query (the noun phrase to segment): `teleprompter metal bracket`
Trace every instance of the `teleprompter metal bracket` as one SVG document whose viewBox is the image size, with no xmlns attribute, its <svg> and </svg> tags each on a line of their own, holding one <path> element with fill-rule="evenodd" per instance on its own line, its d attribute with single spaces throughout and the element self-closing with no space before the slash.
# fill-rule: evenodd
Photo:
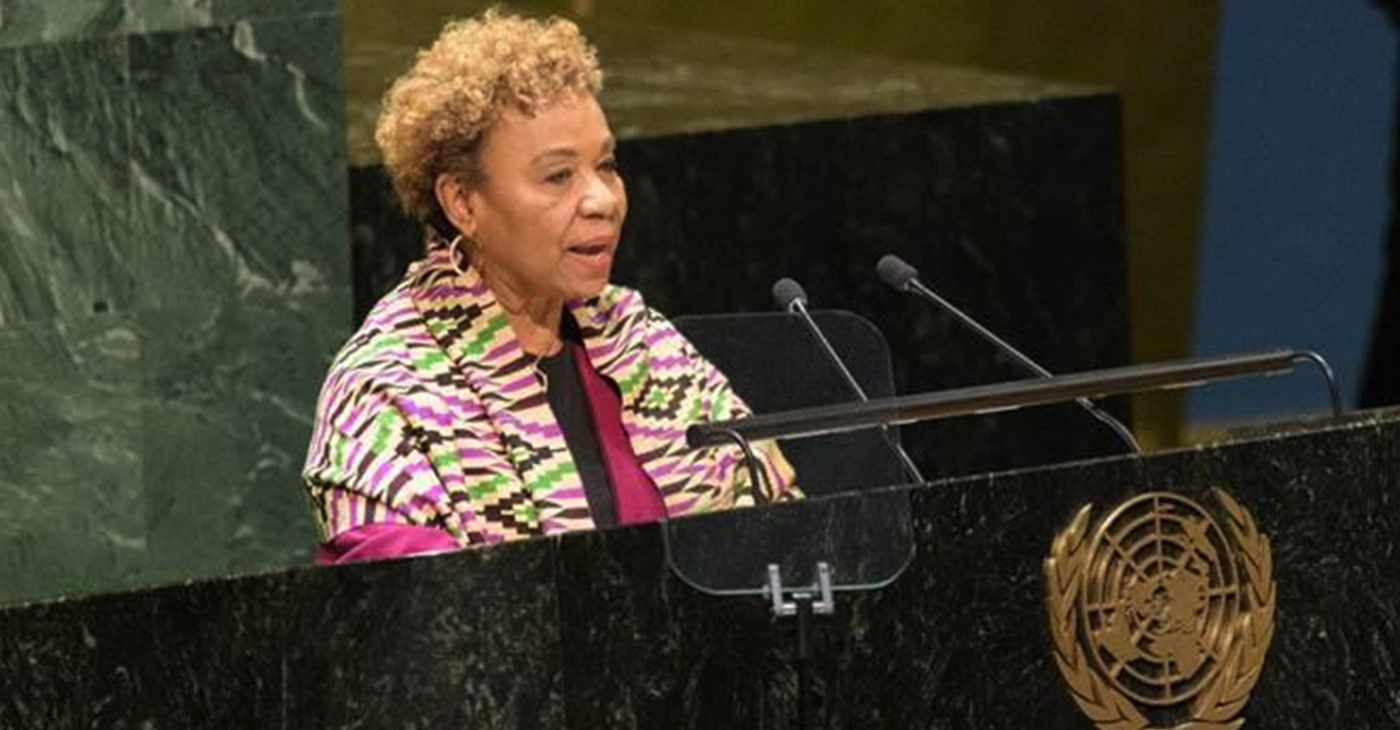
<svg viewBox="0 0 1400 730">
<path fill-rule="evenodd" d="M 823 561 L 815 565 L 816 584 L 802 588 L 783 588 L 779 565 L 770 563 L 767 567 L 768 571 L 768 581 L 765 592 L 770 598 L 774 615 L 780 617 L 792 616 L 798 613 L 798 602 L 805 601 L 810 603 L 813 615 L 834 615 L 834 601 L 829 564 Z M 785 590 L 792 595 L 793 600 L 786 600 L 784 596 Z"/>
</svg>

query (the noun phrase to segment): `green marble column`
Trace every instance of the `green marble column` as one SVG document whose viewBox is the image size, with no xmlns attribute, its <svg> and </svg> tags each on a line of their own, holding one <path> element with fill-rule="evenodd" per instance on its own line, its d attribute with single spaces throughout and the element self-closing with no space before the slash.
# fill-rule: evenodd
<svg viewBox="0 0 1400 730">
<path fill-rule="evenodd" d="M 0 603 L 305 563 L 314 540 L 298 477 L 320 379 L 351 324 L 339 15 L 334 0 L 301 0 L 291 3 L 0 0 L 0 445 Z"/>
</svg>

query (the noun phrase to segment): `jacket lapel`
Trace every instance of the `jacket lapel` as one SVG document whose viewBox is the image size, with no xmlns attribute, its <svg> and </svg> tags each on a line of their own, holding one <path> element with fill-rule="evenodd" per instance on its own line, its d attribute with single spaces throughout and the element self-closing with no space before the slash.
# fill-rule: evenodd
<svg viewBox="0 0 1400 730">
<path fill-rule="evenodd" d="M 499 473 L 467 481 L 474 510 L 508 539 L 571 529 L 582 529 L 592 525 L 578 473 L 534 368 L 534 358 L 523 351 L 509 324 L 506 314 L 474 268 L 459 273 L 444 249 L 431 252 L 414 277 L 411 297 L 427 328 L 457 372 L 463 375 L 471 397 L 481 404 L 494 431 L 494 449 L 502 459 Z M 470 444 L 454 444 L 455 449 L 472 448 Z"/>
<path fill-rule="evenodd" d="M 688 449 L 683 430 L 687 423 L 704 418 L 708 411 L 704 380 L 706 371 L 693 353 L 684 352 L 685 341 L 667 322 L 657 320 L 634 290 L 609 286 L 599 298 L 578 305 L 573 311 L 582 328 L 588 353 L 596 369 L 619 387 L 623 426 L 642 467 L 660 490 L 669 515 L 686 514 L 709 503 L 715 491 L 709 485 L 713 460 L 709 452 Z"/>
</svg>

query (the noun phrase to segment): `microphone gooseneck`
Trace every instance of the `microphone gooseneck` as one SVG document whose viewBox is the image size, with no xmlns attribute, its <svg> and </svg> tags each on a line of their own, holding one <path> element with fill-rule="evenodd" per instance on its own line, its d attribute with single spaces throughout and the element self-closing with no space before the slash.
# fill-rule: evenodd
<svg viewBox="0 0 1400 730">
<path fill-rule="evenodd" d="M 882 281 L 899 291 L 912 293 L 931 302 L 953 316 L 964 325 L 1009 356 L 1025 369 L 1041 378 L 1051 378 L 1053 374 L 1026 355 L 937 294 L 921 282 L 917 269 L 893 254 L 887 254 L 879 259 L 876 266 L 876 273 Z M 1112 430 L 1137 455 L 1143 454 L 1141 447 L 1129 429 L 1120 421 L 1087 398 L 1078 398 L 1075 402 Z"/>
<path fill-rule="evenodd" d="M 837 369 L 860 402 L 869 402 L 868 397 L 808 311 L 806 293 L 800 284 L 793 279 L 784 277 L 775 282 L 772 291 L 775 305 L 782 310 L 799 316 L 807 329 L 815 338 L 828 359 Z M 899 459 L 907 475 L 916 483 L 925 483 L 923 476 L 912 459 L 894 437 L 893 433 L 888 426 L 880 426 L 881 433 L 886 443 Z"/>
</svg>

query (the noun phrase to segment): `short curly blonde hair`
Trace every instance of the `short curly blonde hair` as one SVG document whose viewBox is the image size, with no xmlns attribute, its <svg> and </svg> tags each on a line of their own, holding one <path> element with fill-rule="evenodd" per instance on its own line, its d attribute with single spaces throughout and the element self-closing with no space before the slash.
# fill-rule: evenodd
<svg viewBox="0 0 1400 730">
<path fill-rule="evenodd" d="M 554 16 L 544 22 L 513 15 L 492 7 L 476 18 L 449 23 L 429 49 L 420 52 L 412 69 L 396 80 L 385 97 L 375 136 L 401 204 L 410 215 L 446 234 L 452 230 L 437 202 L 434 182 L 444 172 L 458 175 L 469 184 L 477 184 L 484 176 L 477 157 L 486 135 L 508 107 L 532 114 L 570 92 L 587 92 L 597 96 L 603 85 L 595 48 L 586 41 L 574 23 Z"/>
</svg>

